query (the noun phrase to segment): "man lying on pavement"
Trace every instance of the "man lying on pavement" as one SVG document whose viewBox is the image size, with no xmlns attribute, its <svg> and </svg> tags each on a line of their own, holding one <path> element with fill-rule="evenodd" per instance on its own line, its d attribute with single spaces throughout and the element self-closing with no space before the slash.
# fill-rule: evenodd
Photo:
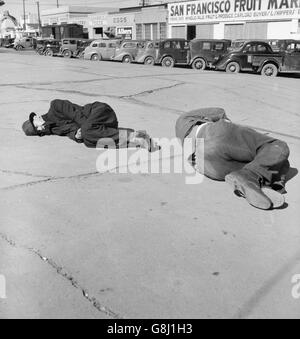
<svg viewBox="0 0 300 339">
<path fill-rule="evenodd" d="M 176 135 L 183 143 L 186 138 L 193 138 L 193 148 L 192 161 L 198 171 L 202 174 L 214 180 L 225 181 L 230 184 L 236 195 L 246 198 L 249 204 L 257 208 L 265 210 L 282 207 L 285 202 L 284 198 L 286 178 L 290 165 L 288 160 L 290 152 L 288 145 L 284 142 L 273 138 L 265 134 L 261 134 L 250 128 L 237 125 L 231 122 L 222 108 L 205 108 L 186 113 L 177 120 L 176 127 Z M 204 139 L 204 147 L 200 142 Z M 203 158 L 205 163 L 200 163 Z"/>
<path fill-rule="evenodd" d="M 132 129 L 119 128 L 117 117 L 113 109 L 105 103 L 97 102 L 83 106 L 78 105 L 66 100 L 57 100 L 51 102 L 50 108 L 47 114 L 40 116 L 35 113 L 31 113 L 28 120 L 23 124 L 22 129 L 27 136 L 45 136 L 49 135 L 66 136 L 78 143 L 83 143 L 90 148 L 94 148 L 100 145 L 122 148 L 129 147 L 138 147 L 145 148 L 151 151 L 155 150 L 155 146 L 150 137 L 145 131 L 135 131 Z"/>
</svg>

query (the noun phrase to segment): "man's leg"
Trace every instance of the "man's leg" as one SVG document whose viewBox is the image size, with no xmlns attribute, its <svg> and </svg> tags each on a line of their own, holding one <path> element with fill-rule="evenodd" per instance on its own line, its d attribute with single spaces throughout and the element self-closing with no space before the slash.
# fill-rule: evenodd
<svg viewBox="0 0 300 339">
<path fill-rule="evenodd" d="M 265 185 L 270 186 L 276 188 L 280 190 L 284 189 L 287 174 L 289 170 L 290 166 L 288 160 L 290 153 L 288 145 L 284 142 L 279 140 L 274 141 L 266 144 L 259 149 L 256 156 L 253 161 L 245 166 L 245 168 L 260 175 L 263 179 Z"/>
<path fill-rule="evenodd" d="M 271 209 L 272 203 L 278 207 L 284 203 L 284 199 L 280 194 L 272 196 L 273 202 L 262 192 L 261 187 L 263 180 L 270 175 L 272 169 L 280 164 L 279 158 L 272 157 L 272 159 L 266 160 L 267 166 L 261 170 L 263 163 L 264 154 L 259 154 L 265 146 L 271 144 L 276 145 L 276 140 L 265 135 L 258 133 L 254 130 L 237 125 L 229 123 L 225 121 L 221 121 L 213 124 L 208 125 L 204 132 L 203 138 L 205 143 L 204 148 L 204 156 L 200 151 L 201 147 L 197 147 L 196 160 L 201 161 L 204 157 L 204 164 L 202 164 L 203 171 L 205 175 L 213 179 L 220 180 L 225 180 L 233 186 L 235 192 L 245 197 L 250 204 L 256 207 L 264 209 Z M 252 164 L 251 169 L 246 169 L 248 164 Z M 257 163 L 255 160 L 257 157 L 262 160 Z M 196 165 L 201 168 L 201 163 Z"/>
</svg>

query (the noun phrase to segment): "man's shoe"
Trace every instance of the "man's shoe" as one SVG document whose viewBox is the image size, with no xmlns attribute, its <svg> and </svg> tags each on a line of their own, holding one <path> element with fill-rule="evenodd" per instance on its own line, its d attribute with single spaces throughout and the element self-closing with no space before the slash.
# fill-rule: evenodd
<svg viewBox="0 0 300 339">
<path fill-rule="evenodd" d="M 247 200 L 249 204 L 257 208 L 265 210 L 269 210 L 273 207 L 273 203 L 266 194 L 262 191 L 259 178 L 253 173 L 247 170 L 243 169 L 242 170 L 231 173 L 225 177 L 225 181 L 234 189 L 235 194 L 243 197 Z"/>
<path fill-rule="evenodd" d="M 273 205 L 273 209 L 277 209 L 282 207 L 285 203 L 285 198 L 280 192 L 275 190 L 270 187 L 262 187 L 262 192 L 271 200 Z"/>
</svg>

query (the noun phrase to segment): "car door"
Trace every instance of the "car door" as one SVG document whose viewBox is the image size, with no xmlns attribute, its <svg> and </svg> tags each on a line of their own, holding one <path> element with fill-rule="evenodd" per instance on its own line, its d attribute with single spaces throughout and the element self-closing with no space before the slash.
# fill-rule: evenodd
<svg viewBox="0 0 300 339">
<path fill-rule="evenodd" d="M 171 53 L 169 54 L 173 55 L 174 60 L 175 58 L 176 63 L 181 63 L 179 64 L 186 63 L 187 63 L 188 51 L 189 50 L 185 49 L 185 41 L 174 40 L 171 44 Z"/>
<path fill-rule="evenodd" d="M 107 44 L 106 52 L 107 58 L 108 59 L 112 59 L 115 55 L 116 50 L 117 46 L 118 45 L 114 42 L 111 42 Z"/>
<path fill-rule="evenodd" d="M 256 53 L 256 45 L 251 43 L 249 43 L 245 45 L 242 51 L 240 58 L 240 65 L 242 69 L 247 70 L 252 70 L 252 67 L 254 56 Z"/>
<path fill-rule="evenodd" d="M 285 71 L 300 71 L 300 42 L 291 42 L 287 47 L 284 58 L 284 67 L 283 67 Z"/>
</svg>

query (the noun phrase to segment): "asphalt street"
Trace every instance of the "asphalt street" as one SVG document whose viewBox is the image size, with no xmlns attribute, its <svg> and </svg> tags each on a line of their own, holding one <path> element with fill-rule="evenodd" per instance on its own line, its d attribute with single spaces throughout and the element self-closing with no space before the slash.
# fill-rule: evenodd
<svg viewBox="0 0 300 339">
<path fill-rule="evenodd" d="M 168 318 L 300 318 L 300 299 L 293 297 L 293 277 L 300 273 L 300 257 L 299 194 L 300 143 L 299 76 L 280 76 L 276 78 L 266 78 L 251 74 L 229 74 L 211 71 L 199 72 L 186 68 L 165 69 L 140 65 L 43 57 L 30 52 L 21 53 L 0 49 L 0 142 L 0 275 L 6 280 L 6 299 L 0 299 L 0 318 Z M 96 166 L 99 150 L 89 149 L 66 138 L 52 137 L 26 137 L 20 128 L 30 112 L 47 113 L 51 99 L 69 99 L 81 105 L 95 101 L 105 101 L 117 111 L 121 126 L 147 130 L 154 137 L 175 138 L 175 121 L 181 113 L 197 108 L 213 106 L 223 107 L 234 122 L 250 126 L 287 142 L 292 150 L 290 159 L 292 168 L 287 186 L 286 204 L 282 210 L 263 211 L 250 207 L 244 199 L 234 196 L 228 184 L 205 179 L 200 185 L 187 185 L 185 174 L 118 174 L 108 171 L 98 172 Z"/>
</svg>

